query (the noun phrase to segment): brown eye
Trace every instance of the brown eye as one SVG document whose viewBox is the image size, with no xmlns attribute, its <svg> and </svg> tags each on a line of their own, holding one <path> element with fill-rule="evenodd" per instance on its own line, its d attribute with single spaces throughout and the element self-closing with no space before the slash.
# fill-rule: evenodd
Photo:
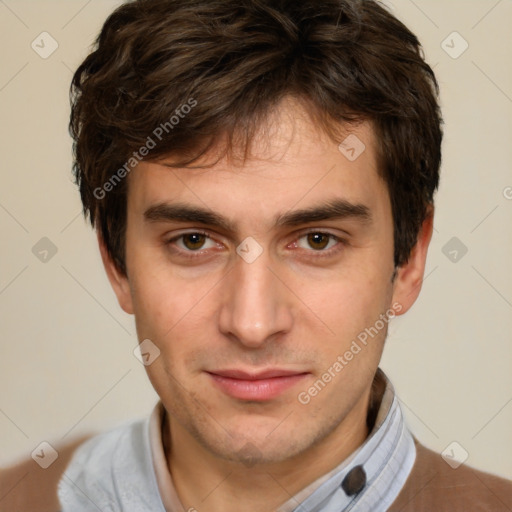
<svg viewBox="0 0 512 512">
<path fill-rule="evenodd" d="M 201 249 L 204 245 L 206 240 L 206 236 L 198 233 L 187 234 L 182 236 L 183 244 L 187 249 L 192 250 L 197 250 Z"/>
<path fill-rule="evenodd" d="M 322 250 L 326 248 L 329 242 L 332 237 L 328 235 L 321 233 L 311 233 L 307 235 L 307 240 L 310 247 L 316 250 Z"/>
</svg>

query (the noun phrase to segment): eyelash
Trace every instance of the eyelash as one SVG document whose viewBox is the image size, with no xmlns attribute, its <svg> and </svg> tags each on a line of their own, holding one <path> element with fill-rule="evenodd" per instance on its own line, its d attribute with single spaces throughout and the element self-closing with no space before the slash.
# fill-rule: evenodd
<svg viewBox="0 0 512 512">
<path fill-rule="evenodd" d="M 313 230 L 301 233 L 293 243 L 295 244 L 302 238 L 306 237 L 311 234 L 317 234 L 327 236 L 331 240 L 337 241 L 337 245 L 327 250 L 320 250 L 316 251 L 312 249 L 310 251 L 303 249 L 307 252 L 313 253 L 315 254 L 314 258 L 330 257 L 336 254 L 348 245 L 347 241 L 331 233 L 317 230 Z M 199 230 L 186 233 L 183 233 L 164 242 L 168 246 L 172 246 L 177 241 L 188 235 L 201 235 L 211 240 L 213 240 L 207 232 Z M 172 250 L 177 253 L 186 258 L 192 259 L 203 256 L 204 252 L 210 249 L 200 249 L 196 251 L 177 249 L 173 247 Z"/>
</svg>

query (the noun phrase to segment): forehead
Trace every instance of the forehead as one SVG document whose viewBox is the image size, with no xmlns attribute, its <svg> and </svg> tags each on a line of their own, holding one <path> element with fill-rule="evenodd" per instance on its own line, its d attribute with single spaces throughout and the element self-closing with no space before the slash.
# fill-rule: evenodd
<svg viewBox="0 0 512 512">
<path fill-rule="evenodd" d="M 173 157 L 165 158 L 158 162 L 141 162 L 129 177 L 128 198 L 129 211 L 136 211 L 139 215 L 151 205 L 167 202 L 188 203 L 217 211 L 230 210 L 243 216 L 243 211 L 258 214 L 262 222 L 272 219 L 281 213 L 294 207 L 298 208 L 336 198 L 341 198 L 352 203 L 376 205 L 379 196 L 384 202 L 387 197 L 387 188 L 377 170 L 377 159 L 374 130 L 370 122 L 341 126 L 339 140 L 334 141 L 325 134 L 296 102 L 288 100 L 283 102 L 260 127 L 252 141 L 248 158 L 242 161 L 235 152 L 218 159 L 220 148 L 216 148 L 187 168 L 173 168 Z"/>
</svg>

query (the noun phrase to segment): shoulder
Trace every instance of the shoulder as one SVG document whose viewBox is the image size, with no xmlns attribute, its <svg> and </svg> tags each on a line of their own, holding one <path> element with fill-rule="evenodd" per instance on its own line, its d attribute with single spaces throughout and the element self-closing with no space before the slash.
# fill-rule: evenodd
<svg viewBox="0 0 512 512">
<path fill-rule="evenodd" d="M 147 433 L 148 419 L 128 422 L 107 432 L 94 436 L 78 447 L 58 484 L 58 494 L 63 512 L 89 510 L 95 506 L 102 510 L 112 511 L 132 509 L 127 505 L 135 501 L 146 504 L 154 497 L 158 495 Z"/>
<path fill-rule="evenodd" d="M 425 447 L 415 440 L 417 454 L 415 463 L 407 481 L 398 497 L 389 510 L 393 512 L 447 511 L 454 512 L 458 510 L 484 511 L 492 510 L 496 512 L 512 510 L 512 481 L 463 465 L 453 468 L 442 458 L 440 454 Z"/>
</svg>

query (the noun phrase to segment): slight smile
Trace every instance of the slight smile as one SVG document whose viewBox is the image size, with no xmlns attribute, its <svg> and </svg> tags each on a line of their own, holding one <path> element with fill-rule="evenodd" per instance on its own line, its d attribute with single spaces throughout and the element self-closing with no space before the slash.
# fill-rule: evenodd
<svg viewBox="0 0 512 512">
<path fill-rule="evenodd" d="M 308 372 L 300 372 L 276 368 L 254 373 L 246 372 L 239 370 L 222 370 L 206 372 L 222 392 L 234 398 L 242 400 L 259 401 L 266 401 L 277 397 L 298 383 L 308 375 Z"/>
</svg>

